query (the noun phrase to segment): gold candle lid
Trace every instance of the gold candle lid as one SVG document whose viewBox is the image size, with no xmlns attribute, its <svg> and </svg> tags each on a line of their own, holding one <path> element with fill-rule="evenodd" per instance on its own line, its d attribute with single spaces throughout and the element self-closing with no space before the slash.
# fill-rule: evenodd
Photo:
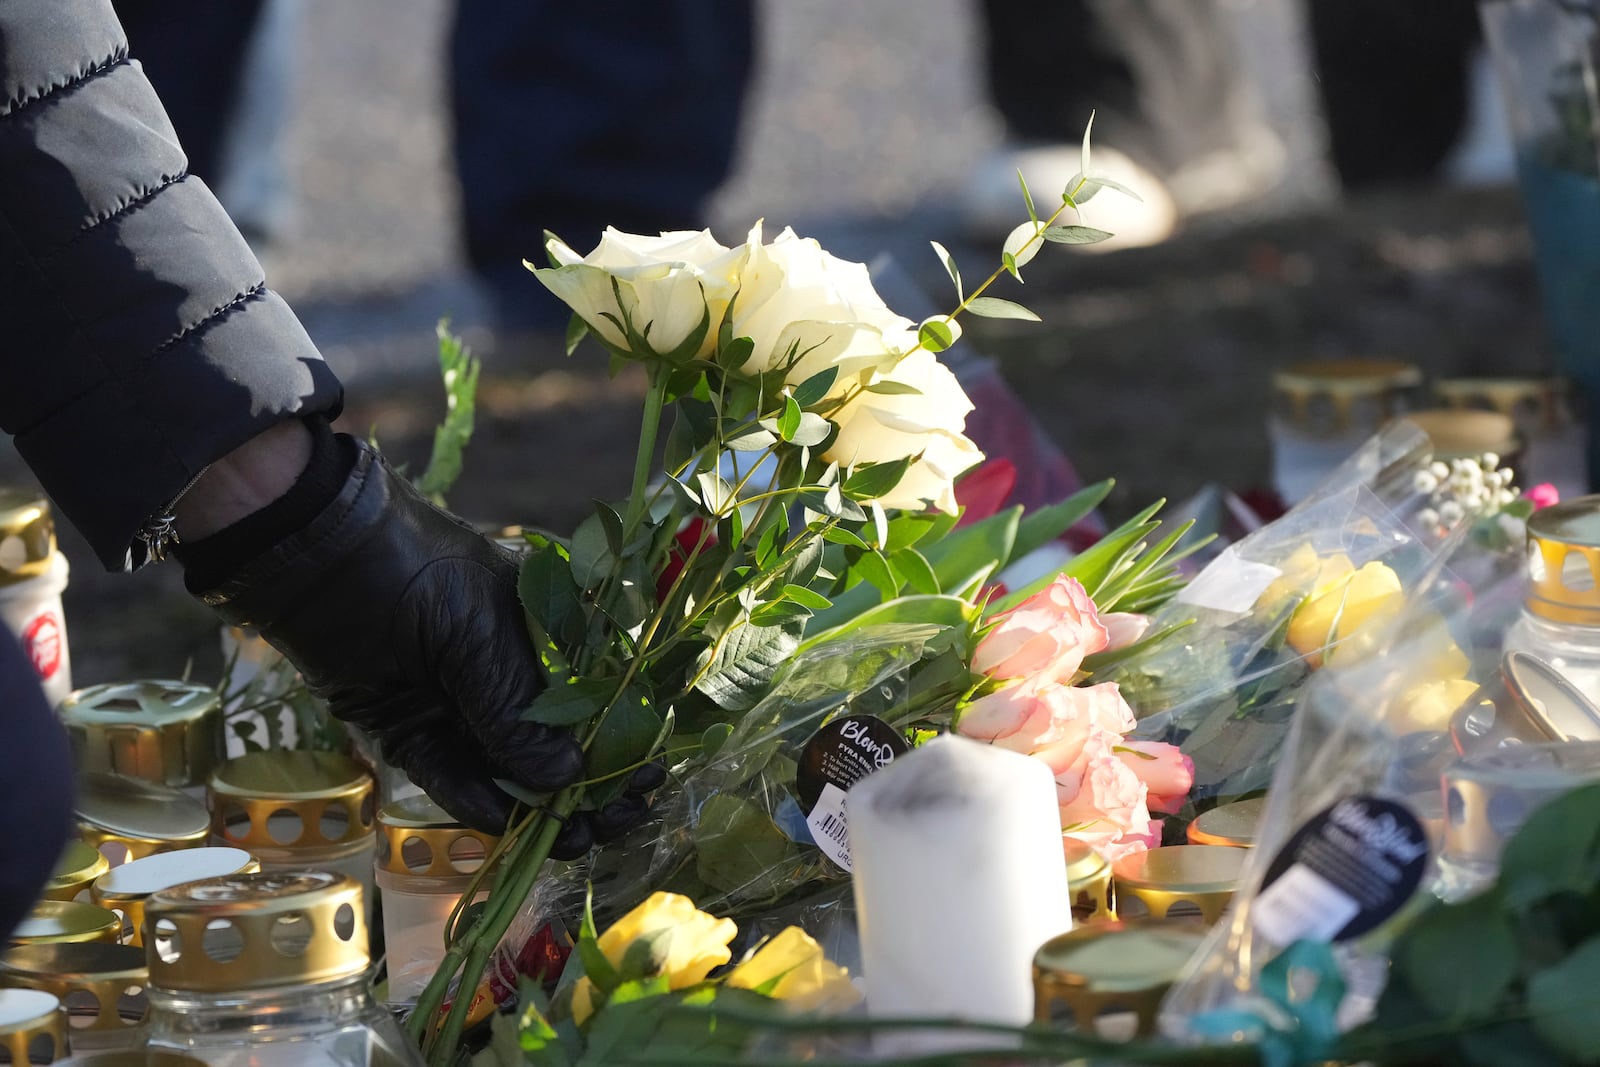
<svg viewBox="0 0 1600 1067">
<path fill-rule="evenodd" d="M 228 876 L 162 890 L 146 900 L 146 930 L 151 986 L 156 989 L 220 993 L 344 979 L 362 974 L 369 964 L 361 885 L 352 879 L 325 871 L 300 870 Z"/>
<path fill-rule="evenodd" d="M 1067 874 L 1069 885 L 1076 886 L 1108 873 L 1110 864 L 1101 854 L 1085 843 L 1076 839 L 1063 836 L 1063 847 L 1067 865 Z"/>
<path fill-rule="evenodd" d="M 43 575 L 48 572 L 56 545 L 53 521 L 47 500 L 39 493 L 14 489 L 0 489 L 0 587 L 17 583 Z"/>
<path fill-rule="evenodd" d="M 66 846 L 51 878 L 47 883 L 42 894 L 43 899 L 66 901 L 74 900 L 79 893 L 89 888 L 94 880 L 109 869 L 109 862 L 94 846 L 82 840 L 75 839 L 67 842 Z"/>
<path fill-rule="evenodd" d="M 67 1009 L 74 1020 L 73 1028 L 116 1032 L 141 1023 L 148 1007 L 142 991 L 147 982 L 147 969 L 144 952 L 132 946 L 101 943 L 69 943 L 21 946 L 0 953 L 0 985 L 43 990 L 69 1004 L 86 998 L 72 996 L 85 993 L 96 1002 L 92 1018 L 85 1003 L 81 1012 L 75 1004 Z"/>
<path fill-rule="evenodd" d="M 1277 409 L 1289 422 L 1304 430 L 1339 433 L 1352 428 L 1358 408 L 1368 409 L 1374 426 L 1403 409 L 1405 393 L 1420 386 L 1423 376 L 1415 365 L 1403 361 L 1374 359 L 1344 359 L 1298 363 L 1278 370 L 1272 378 Z"/>
<path fill-rule="evenodd" d="M 209 789 L 215 834 L 258 854 L 342 845 L 364 839 L 373 832 L 374 779 L 363 765 L 342 754 L 301 750 L 274 750 L 248 754 L 222 763 L 212 775 Z M 292 818 L 268 821 L 280 813 L 288 813 Z"/>
<path fill-rule="evenodd" d="M 29 989 L 0 989 L 0 1048 L 8 1052 L 7 1062 L 17 1064 L 54 1062 L 68 1049 L 65 1037 L 65 1012 L 58 998 L 44 991 Z"/>
<path fill-rule="evenodd" d="M 215 689 L 198 684 L 168 680 L 148 680 L 96 686 L 72 692 L 59 708 L 72 742 L 76 767 L 83 771 L 120 774 L 174 787 L 203 784 L 220 758 L 223 744 L 220 698 Z"/>
<path fill-rule="evenodd" d="M 29 914 L 11 932 L 9 939 L 13 944 L 22 945 L 91 942 L 117 942 L 121 928 L 121 921 L 114 912 L 98 906 L 84 903 L 57 901 L 40 901 L 34 905 Z"/>
<path fill-rule="evenodd" d="M 414 795 L 386 805 L 378 812 L 377 820 L 380 833 L 378 862 L 380 869 L 400 876 L 456 877 L 469 875 L 479 869 L 499 839 L 461 825 L 426 795 Z"/>
<path fill-rule="evenodd" d="M 85 774 L 79 777 L 76 813 L 82 838 L 105 853 L 112 847 L 125 850 L 121 856 L 108 856 L 113 865 L 153 854 L 205 845 L 210 831 L 210 817 L 202 803 L 183 792 L 141 780 L 106 774 Z"/>
<path fill-rule="evenodd" d="M 1206 938 L 1205 927 L 1192 922 L 1132 922 L 1116 920 L 1073 929 L 1046 942 L 1034 956 L 1035 974 L 1048 974 L 1066 985 L 1094 993 L 1128 993 L 1163 988 L 1175 980 Z"/>
<path fill-rule="evenodd" d="M 1549 431 L 1571 421 L 1565 404 L 1569 386 L 1563 378 L 1501 378 L 1444 378 L 1435 383 L 1434 389 L 1441 403 L 1448 408 L 1489 410 L 1513 418 L 1521 428 L 1538 431 Z"/>
<path fill-rule="evenodd" d="M 246 851 L 229 847 L 202 847 L 150 856 L 113 868 L 98 878 L 91 889 L 91 898 L 95 904 L 122 913 L 124 921 L 124 940 L 131 945 L 142 945 L 144 901 L 155 892 L 190 882 L 221 876 L 254 872 L 260 869 L 260 863 Z"/>
<path fill-rule="evenodd" d="M 1454 761 L 1443 775 L 1445 813 L 1442 851 L 1455 859 L 1491 861 L 1499 857 L 1504 846 L 1538 806 L 1582 784 L 1600 780 L 1600 742 L 1586 741 L 1513 745 Z"/>
<path fill-rule="evenodd" d="M 1498 676 L 1478 688 L 1451 716 L 1448 729 L 1453 747 L 1463 757 L 1512 744 L 1600 739 L 1600 708 L 1546 661 L 1530 653 L 1518 650 L 1503 654 Z"/>
<path fill-rule="evenodd" d="M 1229 892 L 1235 888 L 1249 853 L 1239 848 L 1202 845 L 1176 845 L 1156 848 L 1123 856 L 1113 863 L 1114 876 L 1119 885 L 1130 888 L 1148 889 L 1177 894 L 1201 894 Z"/>
<path fill-rule="evenodd" d="M 1486 452 L 1502 457 L 1512 456 L 1521 446 L 1514 422 L 1510 416 L 1488 411 L 1443 408 L 1409 412 L 1402 417 L 1422 429 L 1432 442 L 1435 459 L 1445 461 L 1480 457 Z"/>
<path fill-rule="evenodd" d="M 1194 845 L 1210 845 L 1249 848 L 1254 846 L 1265 805 L 1265 797 L 1257 797 L 1214 807 L 1198 817 L 1187 827 L 1187 840 Z"/>
<path fill-rule="evenodd" d="M 1600 494 L 1570 499 L 1535 511 L 1527 520 L 1530 586 L 1524 603 L 1531 613 L 1553 621 L 1600 627 Z"/>
</svg>

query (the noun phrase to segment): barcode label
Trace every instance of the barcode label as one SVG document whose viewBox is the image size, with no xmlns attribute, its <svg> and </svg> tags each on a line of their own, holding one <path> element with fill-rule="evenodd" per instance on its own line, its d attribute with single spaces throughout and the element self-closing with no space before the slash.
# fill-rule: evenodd
<svg viewBox="0 0 1600 1067">
<path fill-rule="evenodd" d="M 1338 887 L 1305 865 L 1296 862 L 1254 900 L 1252 920 L 1255 931 L 1276 944 L 1286 945 L 1301 939 L 1328 942 L 1361 911 L 1359 903 Z"/>
<path fill-rule="evenodd" d="M 847 872 L 852 871 L 846 813 L 845 808 L 846 792 L 830 782 L 824 785 L 817 801 L 806 821 L 818 847 L 834 862 Z"/>
</svg>

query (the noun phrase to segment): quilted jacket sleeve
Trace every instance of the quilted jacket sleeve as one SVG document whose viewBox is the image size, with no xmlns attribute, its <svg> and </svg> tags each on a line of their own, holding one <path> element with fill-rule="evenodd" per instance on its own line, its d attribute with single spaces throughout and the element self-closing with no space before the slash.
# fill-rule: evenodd
<svg viewBox="0 0 1600 1067">
<path fill-rule="evenodd" d="M 342 389 L 286 303 L 266 286 L 262 269 L 210 191 L 192 175 L 162 106 L 129 49 L 108 0 L 0 0 L 0 422 L 61 512 L 86 536 L 108 569 L 132 569 L 146 561 L 137 531 L 207 465 L 277 422 L 314 413 L 337 414 Z"/>
</svg>

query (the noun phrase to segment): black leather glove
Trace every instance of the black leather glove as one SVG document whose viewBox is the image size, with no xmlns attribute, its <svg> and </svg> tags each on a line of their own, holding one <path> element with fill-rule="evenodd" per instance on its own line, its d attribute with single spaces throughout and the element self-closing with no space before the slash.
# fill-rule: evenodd
<svg viewBox="0 0 1600 1067">
<path fill-rule="evenodd" d="M 384 755 L 456 818 L 485 832 L 502 832 L 515 802 L 491 781 L 506 778 L 538 793 L 554 792 L 580 778 L 583 752 L 569 731 L 521 721 L 520 714 L 543 687 L 516 590 L 516 556 L 426 501 L 365 444 L 341 437 L 342 448 L 355 450 L 354 465 L 333 499 L 314 520 L 220 581 L 193 592 L 231 624 L 253 626 L 300 669 L 312 691 L 327 701 L 335 716 L 361 726 L 379 741 Z"/>
</svg>

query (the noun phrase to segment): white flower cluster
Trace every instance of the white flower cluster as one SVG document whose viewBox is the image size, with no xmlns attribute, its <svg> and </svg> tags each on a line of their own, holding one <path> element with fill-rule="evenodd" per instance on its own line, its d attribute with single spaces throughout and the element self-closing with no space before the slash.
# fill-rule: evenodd
<svg viewBox="0 0 1600 1067">
<path fill-rule="evenodd" d="M 1468 516 L 1499 511 L 1517 499 L 1519 492 L 1514 483 L 1514 470 L 1500 465 L 1500 457 L 1494 452 L 1486 452 L 1477 457 L 1456 459 L 1449 462 L 1435 461 L 1427 468 L 1416 473 L 1413 484 L 1415 491 L 1429 496 L 1428 505 L 1418 513 L 1418 522 L 1427 527 L 1451 529 Z"/>
</svg>

